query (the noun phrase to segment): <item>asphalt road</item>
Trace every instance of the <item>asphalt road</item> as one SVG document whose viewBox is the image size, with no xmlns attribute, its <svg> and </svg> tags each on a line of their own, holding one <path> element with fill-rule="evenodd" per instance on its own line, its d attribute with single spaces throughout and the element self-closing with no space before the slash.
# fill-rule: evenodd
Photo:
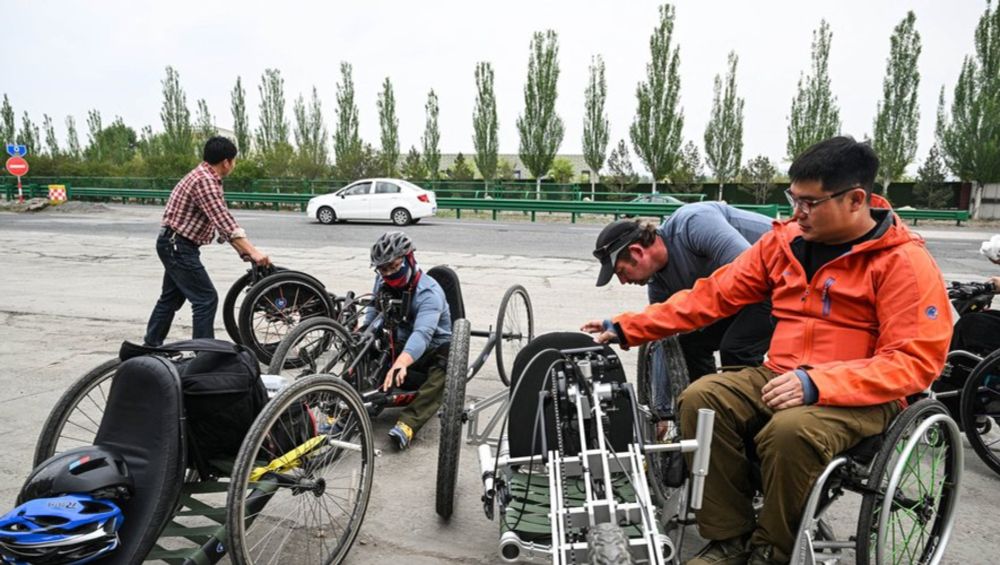
<svg viewBox="0 0 1000 565">
<path fill-rule="evenodd" d="M 163 273 L 152 247 L 161 208 L 138 206 L 112 206 L 110 211 L 82 214 L 47 212 L 31 215 L 0 213 L 0 386 L 0 433 L 6 448 L 0 467 L 0 510 L 10 507 L 29 469 L 35 442 L 46 415 L 64 390 L 83 373 L 114 355 L 123 339 L 140 340 Z M 597 263 L 589 256 L 602 220 L 577 223 L 429 219 L 406 229 L 418 243 L 418 257 L 425 266 L 448 262 L 461 276 L 467 314 L 475 329 L 485 329 L 496 319 L 496 308 L 505 289 L 515 283 L 524 285 L 532 295 L 537 333 L 575 329 L 585 320 L 643 306 L 644 289 L 614 285 L 595 290 Z M 449 524 L 439 522 L 432 509 L 437 447 L 437 422 L 429 423 L 406 454 L 387 452 L 378 459 L 371 501 L 361 534 L 347 562 L 370 565 L 405 556 L 405 563 L 498 563 L 498 523 L 485 520 L 479 499 L 481 492 L 475 448 L 463 446 L 455 516 Z M 253 240 L 280 264 L 316 275 L 335 292 L 368 289 L 372 280 L 367 248 L 380 233 L 392 228 L 386 224 L 320 225 L 297 213 L 235 212 Z M 966 471 L 955 533 L 945 560 L 949 563 L 993 563 L 1000 548 L 1000 534 L 994 524 L 1000 497 L 999 480 L 966 448 Z M 977 280 L 1000 271 L 977 254 L 978 246 L 991 232 L 943 227 L 921 230 L 947 278 Z M 221 293 L 246 269 L 226 245 L 203 249 L 203 257 Z M 481 398 L 501 388 L 492 359 L 469 385 L 469 399 Z M 185 308 L 176 316 L 171 338 L 190 336 L 190 310 Z M 375 420 L 376 445 L 386 449 L 390 415 Z M 850 501 L 833 523 L 840 533 L 853 531 Z M 697 549 L 698 541 L 689 534 L 685 555 Z M 634 367 L 634 352 L 622 353 L 627 367 Z M 473 354 L 478 353 L 483 340 L 473 340 Z"/>
</svg>

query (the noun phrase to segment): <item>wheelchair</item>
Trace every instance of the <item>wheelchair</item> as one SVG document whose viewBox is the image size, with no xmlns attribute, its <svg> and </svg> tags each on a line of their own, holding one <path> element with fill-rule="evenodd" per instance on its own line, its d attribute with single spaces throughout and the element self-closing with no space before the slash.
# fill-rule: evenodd
<svg viewBox="0 0 1000 565">
<path fill-rule="evenodd" d="M 662 516 L 652 492 L 652 465 L 662 453 L 692 452 L 694 459 L 690 504 L 698 509 L 708 460 L 714 412 L 706 410 L 700 414 L 696 440 L 660 444 L 652 434 L 655 426 L 648 409 L 640 404 L 635 389 L 627 381 L 619 358 L 608 346 L 596 346 L 590 336 L 578 333 L 549 333 L 530 341 L 514 360 L 511 387 L 463 409 L 458 398 L 446 396 L 442 414 L 454 411 L 459 433 L 464 419 L 469 419 L 468 442 L 478 446 L 479 470 L 483 485 L 483 511 L 489 520 L 499 515 L 499 551 L 502 561 L 542 560 L 554 563 L 666 563 L 677 558 L 676 546 L 661 526 Z M 447 501 L 445 518 L 449 517 L 455 484 L 441 478 L 450 478 L 450 468 L 439 465 L 437 497 Z M 448 441 L 442 432 L 440 452 L 458 451 L 459 446 Z M 499 408 L 480 430 L 480 417 L 490 406 Z"/>
<path fill-rule="evenodd" d="M 122 453 L 135 480 L 136 493 L 121 506 L 126 518 L 120 532 L 121 545 L 101 563 L 125 564 L 152 561 L 192 565 L 217 562 L 227 555 L 236 564 L 275 563 L 340 563 L 351 548 L 364 518 L 373 482 L 375 451 L 371 423 L 356 390 L 332 375 L 315 375 L 296 381 L 269 400 L 252 425 L 235 457 L 209 459 L 209 472 L 195 471 L 189 458 L 180 380 L 172 357 L 148 355 L 123 361 L 111 360 L 88 372 L 64 394 L 46 421 L 36 447 L 34 466 L 55 454 L 80 445 L 99 445 Z"/>
</svg>

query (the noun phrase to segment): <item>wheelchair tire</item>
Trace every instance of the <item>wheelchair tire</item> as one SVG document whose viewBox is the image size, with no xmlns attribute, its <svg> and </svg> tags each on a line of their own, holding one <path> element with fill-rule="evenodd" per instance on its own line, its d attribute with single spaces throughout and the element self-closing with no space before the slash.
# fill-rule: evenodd
<svg viewBox="0 0 1000 565">
<path fill-rule="evenodd" d="M 894 421 L 883 439 L 882 447 L 873 462 L 861 506 L 857 534 L 856 561 L 858 565 L 881 565 L 885 563 L 937 563 L 944 552 L 951 532 L 962 469 L 962 445 L 957 429 L 943 404 L 933 399 L 924 399 L 905 409 Z M 922 547 L 888 547 L 888 555 L 878 555 L 881 514 L 884 510 L 887 496 L 891 503 L 891 515 L 887 523 L 886 544 L 895 541 L 897 532 L 906 532 L 901 541 L 908 544 L 913 539 Z M 946 419 L 930 424 L 911 452 L 902 453 L 913 434 L 928 418 L 942 414 Z M 925 470 L 920 454 L 940 450 L 944 455 L 943 461 L 932 461 Z M 886 494 L 891 475 L 903 464 L 903 474 L 894 492 Z M 937 468 L 943 474 L 938 484 L 924 485 L 925 477 Z M 910 518 L 915 523 L 910 527 L 896 523 Z M 925 530 L 918 535 L 913 532 L 919 527 Z"/>
<path fill-rule="evenodd" d="M 375 463 L 374 439 L 371 424 L 358 393 L 340 378 L 321 374 L 302 378 L 284 389 L 268 403 L 257 418 L 243 442 L 234 464 L 226 505 L 227 549 L 232 562 L 237 565 L 268 563 L 340 563 L 348 553 L 361 527 L 370 497 Z M 336 422 L 325 430 L 317 422 Z M 330 441 L 343 441 L 338 446 Z"/>
<path fill-rule="evenodd" d="M 280 342 L 274 352 L 267 370 L 267 374 L 298 378 L 308 375 L 321 373 L 328 374 L 345 379 L 343 361 L 350 363 L 353 359 L 350 332 L 333 319 L 325 317 L 314 317 L 303 321 L 292 329 Z"/>
<path fill-rule="evenodd" d="M 1000 410 L 1000 352 L 990 355 L 976 366 L 967 379 L 962 390 L 960 404 L 960 414 L 963 429 L 970 444 L 977 455 L 993 472 L 1000 474 L 1000 451 L 1000 428 L 994 424 L 1000 422 L 996 416 Z"/>
<path fill-rule="evenodd" d="M 590 565 L 631 565 L 633 561 L 629 549 L 629 541 L 621 527 L 616 524 L 608 523 L 599 523 L 589 529 L 587 533 L 588 561 Z"/>
<path fill-rule="evenodd" d="M 71 385 L 69 389 L 60 397 L 44 424 L 36 444 L 33 467 L 59 452 L 73 448 L 92 444 L 102 419 L 112 379 L 121 362 L 117 357 L 103 363 L 92 369 Z"/>
<path fill-rule="evenodd" d="M 454 508 L 454 500 L 461 449 L 461 439 L 464 420 L 464 405 L 469 353 L 470 323 L 464 318 L 455 321 L 450 345 L 445 387 L 440 412 L 440 432 L 436 487 L 436 513 L 446 520 L 450 519 Z"/>
<path fill-rule="evenodd" d="M 227 292 L 222 304 L 222 313 L 224 326 L 229 337 L 234 343 L 241 343 L 241 338 L 239 334 L 239 328 L 237 320 L 237 303 L 241 302 L 241 297 L 250 285 L 251 279 L 251 273 L 248 272 L 239 277 L 232 285 Z"/>
<path fill-rule="evenodd" d="M 505 386 L 510 386 L 510 375 L 516 354 L 534 337 L 534 325 L 532 304 L 527 290 L 522 285 L 513 285 L 506 290 L 499 307 L 495 329 L 498 334 L 495 345 L 495 352 L 498 375 Z"/>
<path fill-rule="evenodd" d="M 302 321 L 315 316 L 336 317 L 333 302 L 323 285 L 307 274 L 294 271 L 283 271 L 269 275 L 249 288 L 238 312 L 240 342 L 251 350 L 262 364 L 269 364 L 274 352 L 283 337 Z"/>
<path fill-rule="evenodd" d="M 661 439 L 657 437 L 657 422 L 664 420 L 673 421 L 671 432 L 663 440 L 669 442 L 679 441 L 680 437 L 676 414 L 678 396 L 689 385 L 689 377 L 681 348 L 676 337 L 671 337 L 649 344 L 641 345 L 638 354 L 637 379 L 637 401 L 646 409 L 639 412 L 646 415 L 642 428 L 645 443 L 656 443 Z M 647 472 L 654 503 L 661 508 L 667 505 L 676 488 L 681 487 L 686 477 L 686 467 L 682 454 L 675 452 L 647 454 Z M 662 413 L 653 406 L 653 356 L 659 347 L 663 349 L 665 360 L 665 366 L 671 387 L 670 405 L 667 413 Z"/>
</svg>

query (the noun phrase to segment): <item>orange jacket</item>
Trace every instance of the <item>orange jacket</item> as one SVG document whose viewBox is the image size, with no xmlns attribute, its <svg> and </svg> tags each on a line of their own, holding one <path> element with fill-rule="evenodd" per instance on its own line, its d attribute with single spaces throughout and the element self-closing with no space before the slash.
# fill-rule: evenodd
<svg viewBox="0 0 1000 565">
<path fill-rule="evenodd" d="M 952 316 L 942 275 L 919 236 L 911 232 L 891 210 L 888 227 L 881 235 L 855 246 L 850 252 L 825 264 L 807 284 L 805 270 L 793 254 L 789 243 L 802 232 L 794 221 L 776 222 L 772 230 L 730 264 L 699 280 L 692 289 L 678 292 L 665 302 L 651 305 L 640 313 L 626 313 L 613 318 L 628 346 L 700 328 L 734 314 L 743 307 L 771 297 L 776 325 L 765 366 L 780 374 L 799 368 L 806 369 L 819 391 L 818 405 L 863 406 L 889 402 L 925 390 L 942 370 L 952 334 Z M 874 204 L 885 202 L 876 196 Z"/>
</svg>

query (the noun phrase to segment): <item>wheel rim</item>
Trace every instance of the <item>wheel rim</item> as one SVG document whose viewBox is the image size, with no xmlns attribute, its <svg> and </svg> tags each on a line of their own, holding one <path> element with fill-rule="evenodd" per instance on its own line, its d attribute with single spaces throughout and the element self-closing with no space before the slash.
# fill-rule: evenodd
<svg viewBox="0 0 1000 565">
<path fill-rule="evenodd" d="M 288 339 L 295 340 L 288 347 L 281 359 L 274 358 L 268 372 L 295 379 L 308 375 L 322 373 L 346 379 L 345 373 L 353 358 L 352 351 L 343 330 L 328 324 L 320 324 L 297 335 L 289 335 Z"/>
<path fill-rule="evenodd" d="M 64 451 L 78 447 L 92 445 L 104 414 L 108 396 L 118 364 L 116 363 L 105 371 L 88 387 L 79 395 L 76 404 L 65 416 L 57 426 L 56 438 L 52 444 L 53 448 L 50 453 L 38 455 L 44 455 L 43 459 Z"/>
<path fill-rule="evenodd" d="M 287 398 L 281 409 L 269 411 L 267 432 L 254 437 L 250 449 L 252 468 L 240 469 L 240 484 L 245 485 L 245 494 L 237 503 L 238 528 L 243 541 L 241 551 L 246 563 L 337 563 L 348 550 L 360 527 L 366 507 L 373 469 L 371 436 L 364 423 L 361 405 L 336 387 L 316 387 L 305 394 Z M 303 453 L 292 468 L 264 471 L 265 466 L 296 450 Z M 324 443 L 330 438 L 354 445 L 352 450 Z"/>
<path fill-rule="evenodd" d="M 319 211 L 319 218 L 321 222 L 326 223 L 331 223 L 333 220 L 333 215 L 331 210 L 324 208 Z"/>
<path fill-rule="evenodd" d="M 957 494 L 957 474 L 960 466 L 954 430 L 949 429 L 948 421 L 941 419 L 929 425 L 903 463 L 899 462 L 905 442 L 897 444 L 896 463 L 886 468 L 891 469 L 904 465 L 891 505 L 890 516 L 881 516 L 887 506 L 884 500 L 876 507 L 869 547 L 869 562 L 899 564 L 928 562 L 935 553 L 942 551 L 948 535 L 953 514 L 951 511 Z M 885 474 L 878 489 L 884 492 L 890 477 Z M 879 539 L 884 537 L 884 555 L 879 556 Z"/>
<path fill-rule="evenodd" d="M 505 308 L 502 313 L 502 323 L 498 324 L 497 331 L 501 332 L 498 338 L 498 360 L 501 364 L 501 368 L 508 381 L 513 368 L 513 363 L 521 349 L 533 338 L 533 321 L 529 302 L 526 293 L 519 289 L 511 294 Z"/>
<path fill-rule="evenodd" d="M 320 296 L 312 286 L 298 281 L 285 281 L 265 290 L 253 304 L 251 316 L 251 336 L 260 350 L 272 354 L 279 342 L 297 325 L 303 320 L 314 316 L 327 314 L 327 306 L 324 297 Z"/>
<path fill-rule="evenodd" d="M 396 210 L 393 215 L 393 220 L 395 224 L 400 225 L 406 225 L 409 221 L 409 216 L 407 212 L 403 210 Z"/>
</svg>

